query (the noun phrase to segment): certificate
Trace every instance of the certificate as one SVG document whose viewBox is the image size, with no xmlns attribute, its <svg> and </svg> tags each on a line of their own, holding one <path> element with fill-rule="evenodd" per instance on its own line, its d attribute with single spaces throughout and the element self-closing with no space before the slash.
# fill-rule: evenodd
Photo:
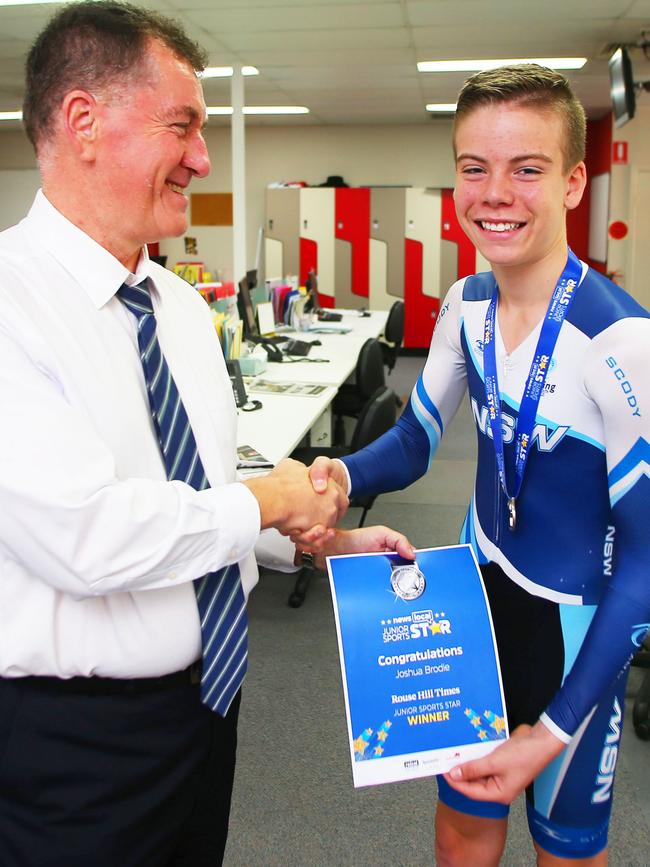
<svg viewBox="0 0 650 867">
<path fill-rule="evenodd" d="M 394 552 L 328 557 L 328 568 L 333 598 L 348 726 L 349 746 L 355 787 L 412 779 L 447 772 L 452 766 L 487 754 L 508 737 L 507 719 L 493 627 L 482 578 L 470 545 L 417 550 L 415 563 L 403 559 Z"/>
</svg>

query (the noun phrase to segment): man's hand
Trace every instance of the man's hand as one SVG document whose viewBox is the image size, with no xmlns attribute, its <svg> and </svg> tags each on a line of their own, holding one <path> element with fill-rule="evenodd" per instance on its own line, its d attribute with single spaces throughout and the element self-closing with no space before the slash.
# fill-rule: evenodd
<svg viewBox="0 0 650 867">
<path fill-rule="evenodd" d="M 317 526 L 319 535 L 327 537 L 332 526 L 340 519 L 347 509 L 348 499 L 346 494 L 333 479 L 328 479 L 319 492 L 315 492 L 305 465 L 295 460 L 285 459 L 278 464 L 271 473 L 263 477 L 252 478 L 243 482 L 251 491 L 259 502 L 261 517 L 261 528 L 276 527 L 283 535 L 304 533 Z"/>
<path fill-rule="evenodd" d="M 351 530 L 335 529 L 328 538 L 321 538 L 312 546 L 306 546 L 298 545 L 297 551 L 306 550 L 316 554 L 315 561 L 316 568 L 325 568 L 325 557 L 341 554 L 346 554 L 395 551 L 406 559 L 413 560 L 415 556 L 415 550 L 405 535 L 384 526 L 372 526 Z"/>
<path fill-rule="evenodd" d="M 445 777 L 448 784 L 461 793 L 475 800 L 497 802 L 509 805 L 566 745 L 552 734 L 540 721 L 535 726 L 521 725 L 512 734 L 510 739 L 483 758 L 465 763 L 452 769 Z"/>
</svg>

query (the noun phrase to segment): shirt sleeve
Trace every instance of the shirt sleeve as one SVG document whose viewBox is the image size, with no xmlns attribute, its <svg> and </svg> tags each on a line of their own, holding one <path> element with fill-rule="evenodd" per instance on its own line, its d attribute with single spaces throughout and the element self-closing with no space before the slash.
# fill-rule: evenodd
<svg viewBox="0 0 650 867">
<path fill-rule="evenodd" d="M 647 529 L 650 503 L 650 319 L 630 318 L 618 322 L 593 340 L 585 382 L 588 392 L 599 408 L 603 418 L 614 543 L 614 567 L 584 641 L 572 668 L 542 719 L 555 734 L 568 740 L 614 680 L 624 672 L 633 654 L 640 646 L 650 623 L 650 534 Z"/>
<path fill-rule="evenodd" d="M 457 410 L 466 388 L 467 377 L 459 333 L 463 280 L 450 289 L 439 314 L 426 364 L 398 421 L 390 430 L 370 445 L 351 456 L 342 459 L 350 475 L 352 496 L 374 494 L 403 489 L 424 474 L 430 465 L 446 426 Z"/>
<path fill-rule="evenodd" d="M 253 494 L 242 484 L 234 483 L 200 492 L 181 482 L 138 478 L 118 479 L 113 455 L 83 411 L 73 405 L 51 374 L 25 351 L 12 334 L 0 324 L 0 404 L 3 413 L 0 428 L 0 544 L 7 559 L 18 563 L 39 579 L 76 598 L 173 586 L 241 559 L 252 550 L 260 530 L 259 506 Z"/>
</svg>

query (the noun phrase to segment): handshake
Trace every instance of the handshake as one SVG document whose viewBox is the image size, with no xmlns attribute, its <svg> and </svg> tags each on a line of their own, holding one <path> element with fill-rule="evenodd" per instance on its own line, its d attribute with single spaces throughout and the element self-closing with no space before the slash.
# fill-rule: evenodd
<svg viewBox="0 0 650 867">
<path fill-rule="evenodd" d="M 300 549 L 326 555 L 375 551 L 397 551 L 402 556 L 412 560 L 415 556 L 413 547 L 404 535 L 383 526 L 369 527 L 352 531 L 335 530 L 334 526 L 346 512 L 349 504 L 347 493 L 348 479 L 342 462 L 319 456 L 310 467 L 291 459 L 282 460 L 268 476 L 248 480 L 244 482 L 258 500 L 261 517 L 261 529 L 274 527 L 281 533 L 288 536 Z"/>
<path fill-rule="evenodd" d="M 282 460 L 267 476 L 250 479 L 245 482 L 259 502 L 262 530 L 274 526 L 281 534 L 290 536 L 296 541 L 303 538 L 313 539 L 330 535 L 331 530 L 347 510 L 349 503 L 347 492 L 347 476 L 341 463 L 321 456 L 308 468 L 300 462 L 290 459 Z"/>
</svg>

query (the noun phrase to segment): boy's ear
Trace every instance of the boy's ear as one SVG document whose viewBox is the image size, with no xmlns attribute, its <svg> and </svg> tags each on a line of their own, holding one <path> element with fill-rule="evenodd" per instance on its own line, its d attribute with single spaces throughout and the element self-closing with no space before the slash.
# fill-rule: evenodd
<svg viewBox="0 0 650 867">
<path fill-rule="evenodd" d="M 75 149 L 80 159 L 84 161 L 91 161 L 94 157 L 98 131 L 97 102 L 93 95 L 83 90 L 73 90 L 66 94 L 61 105 L 61 110 L 64 132 Z"/>
<path fill-rule="evenodd" d="M 587 178 L 585 163 L 581 161 L 568 173 L 565 197 L 565 205 L 568 210 L 573 209 L 579 205 L 585 190 Z"/>
</svg>

